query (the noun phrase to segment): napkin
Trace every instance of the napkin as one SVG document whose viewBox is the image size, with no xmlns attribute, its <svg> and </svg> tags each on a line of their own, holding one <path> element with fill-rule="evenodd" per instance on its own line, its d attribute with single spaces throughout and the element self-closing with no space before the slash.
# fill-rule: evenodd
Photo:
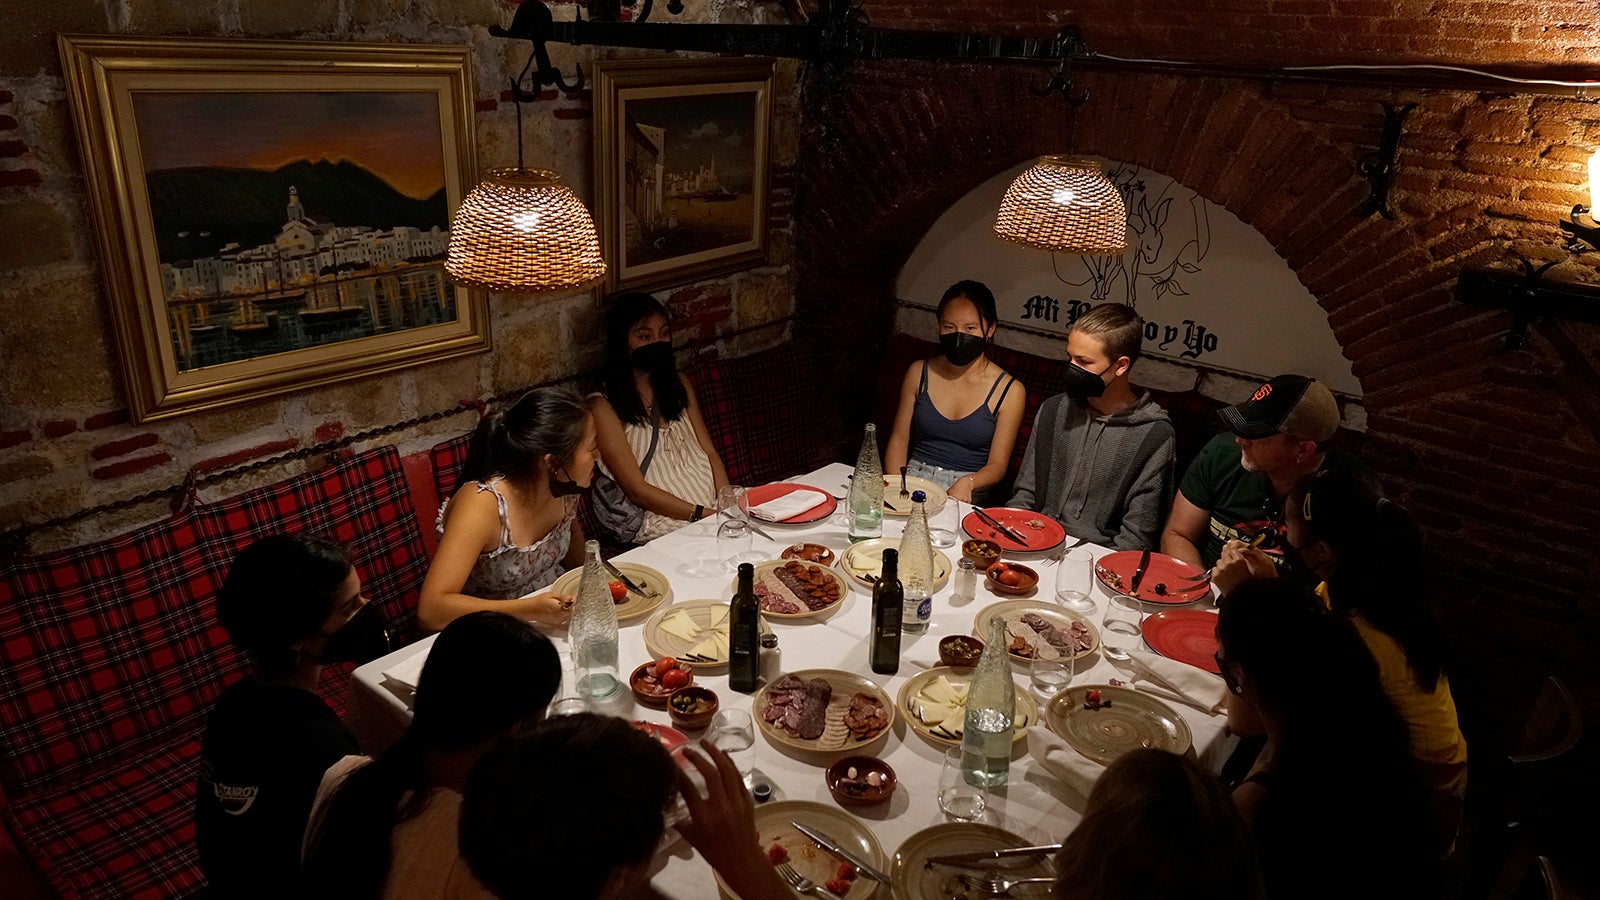
<svg viewBox="0 0 1600 900">
<path fill-rule="evenodd" d="M 1106 769 L 1103 765 L 1082 755 L 1059 736 L 1041 725 L 1029 728 L 1028 735 L 1029 754 L 1049 772 L 1086 800 L 1099 776 Z"/>
<path fill-rule="evenodd" d="M 418 682 L 423 667 L 428 656 L 428 652 L 418 652 L 394 664 L 382 672 L 383 678 L 414 691 Z"/>
<path fill-rule="evenodd" d="M 1182 701 L 1213 715 L 1225 714 L 1229 693 L 1224 682 L 1220 677 L 1188 664 L 1169 659 L 1148 651 L 1135 649 L 1131 651 L 1130 663 L 1137 679 L 1146 682 L 1139 687 L 1154 686 L 1153 695 L 1175 690 Z"/>
<path fill-rule="evenodd" d="M 813 491 L 796 489 L 789 493 L 748 509 L 751 515 L 768 521 L 779 522 L 809 511 L 825 503 L 828 498 L 823 494 Z"/>
</svg>

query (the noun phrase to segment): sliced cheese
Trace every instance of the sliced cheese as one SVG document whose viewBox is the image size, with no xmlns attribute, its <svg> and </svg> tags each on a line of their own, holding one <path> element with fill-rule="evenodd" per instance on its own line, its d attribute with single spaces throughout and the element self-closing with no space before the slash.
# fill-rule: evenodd
<svg viewBox="0 0 1600 900">
<path fill-rule="evenodd" d="M 700 635 L 702 630 L 684 610 L 677 610 L 665 617 L 661 622 L 659 626 L 662 631 L 675 637 L 689 641 L 696 640 Z"/>
<path fill-rule="evenodd" d="M 726 605 L 713 608 L 708 627 L 715 627 L 723 624 L 727 622 L 730 612 L 730 607 Z"/>
</svg>

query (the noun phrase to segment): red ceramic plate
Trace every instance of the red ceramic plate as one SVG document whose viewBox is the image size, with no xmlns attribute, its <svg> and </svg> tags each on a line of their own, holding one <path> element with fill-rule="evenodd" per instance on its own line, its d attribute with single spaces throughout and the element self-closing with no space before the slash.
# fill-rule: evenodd
<svg viewBox="0 0 1600 900">
<path fill-rule="evenodd" d="M 631 723 L 635 728 L 658 739 L 664 747 L 680 765 L 686 769 L 691 765 L 683 755 L 677 751 L 689 743 L 688 737 L 682 732 L 672 727 L 642 720 L 636 720 Z"/>
<path fill-rule="evenodd" d="M 993 541 L 1000 546 L 1002 552 L 1045 552 L 1060 546 L 1065 540 L 1065 531 L 1060 524 L 1048 516 L 1029 510 L 995 506 L 981 511 L 1024 538 L 1022 542 L 1012 539 L 982 520 L 976 510 L 968 514 L 962 524 L 967 534 L 973 538 Z"/>
<path fill-rule="evenodd" d="M 1199 568 L 1176 558 L 1159 553 L 1152 553 L 1137 594 L 1130 593 L 1129 588 L 1142 556 L 1142 551 L 1128 550 L 1108 554 L 1097 561 L 1094 571 L 1097 578 L 1109 591 L 1126 596 L 1134 596 L 1143 603 L 1184 604 L 1207 598 L 1210 594 L 1210 581 L 1195 582 L 1191 579 L 1204 573 Z"/>
<path fill-rule="evenodd" d="M 748 514 L 752 508 L 787 495 L 796 491 L 803 491 L 815 494 L 821 503 L 811 509 L 792 517 L 779 521 L 779 524 L 807 524 L 823 520 L 832 515 L 837 507 L 837 502 L 833 496 L 822 490 L 811 486 L 788 483 L 775 483 L 747 489 L 741 502 L 744 511 Z M 774 521 L 758 515 L 752 517 L 766 521 Z"/>
<path fill-rule="evenodd" d="M 1214 657 L 1219 646 L 1214 634 L 1218 616 L 1210 612 L 1196 609 L 1173 609 L 1157 612 L 1145 618 L 1143 625 L 1143 636 L 1146 643 L 1162 656 L 1200 668 L 1215 674 L 1221 674 Z"/>
</svg>

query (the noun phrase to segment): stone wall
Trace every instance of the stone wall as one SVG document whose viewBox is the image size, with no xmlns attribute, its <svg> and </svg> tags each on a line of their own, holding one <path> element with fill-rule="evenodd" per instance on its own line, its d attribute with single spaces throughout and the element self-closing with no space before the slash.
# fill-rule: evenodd
<svg viewBox="0 0 1600 900">
<path fill-rule="evenodd" d="M 592 293 L 534 299 L 512 296 L 491 298 L 494 352 L 265 401 L 136 426 L 128 424 L 76 145 L 55 47 L 56 32 L 172 35 L 469 45 L 473 51 L 479 169 L 516 163 L 515 112 L 506 87 L 525 62 L 529 46 L 490 37 L 487 26 L 508 23 L 517 4 L 500 0 L 12 0 L 0 32 L 0 290 L 0 531 L 180 483 L 191 468 L 210 470 L 238 464 L 585 371 L 598 364 L 600 310 Z M 741 355 L 785 339 L 793 309 L 791 228 L 798 126 L 797 64 L 780 61 L 774 121 L 771 266 L 659 294 L 673 308 L 682 330 L 710 351 Z M 547 91 L 544 100 L 525 109 L 528 163 L 555 169 L 586 200 L 592 199 L 591 110 L 588 92 L 570 98 Z M 109 533 L 165 513 L 160 503 L 146 503 L 43 538 L 45 544 Z M 758 4 L 720 3 L 691 7 L 684 20 L 756 22 L 782 15 Z M 382 438 L 412 450 L 470 427 L 470 414 Z M 552 61 L 568 73 L 608 51 L 551 45 Z M 294 471 L 280 466 L 260 477 L 273 481 Z M 214 490 L 229 494 L 247 485 L 230 482 Z M 558 18 L 574 14 L 570 5 L 556 8 Z"/>
</svg>

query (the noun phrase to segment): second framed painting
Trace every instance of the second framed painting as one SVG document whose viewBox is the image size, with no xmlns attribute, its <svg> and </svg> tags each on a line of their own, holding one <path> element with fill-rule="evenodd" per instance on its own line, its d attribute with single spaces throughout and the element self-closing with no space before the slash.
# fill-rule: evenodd
<svg viewBox="0 0 1600 900">
<path fill-rule="evenodd" d="M 697 281 L 719 274 L 762 265 L 766 260 L 773 78 L 772 60 L 612 61 L 595 64 L 595 143 L 596 219 L 608 268 L 604 290 L 649 290 Z"/>
</svg>

